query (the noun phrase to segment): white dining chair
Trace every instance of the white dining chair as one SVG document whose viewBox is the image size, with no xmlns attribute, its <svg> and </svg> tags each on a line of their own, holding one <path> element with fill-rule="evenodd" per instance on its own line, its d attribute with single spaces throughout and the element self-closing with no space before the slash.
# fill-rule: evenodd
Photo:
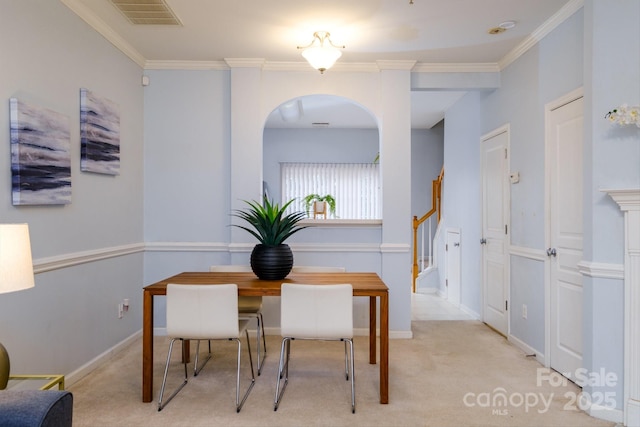
<svg viewBox="0 0 640 427">
<path fill-rule="evenodd" d="M 184 340 L 235 340 L 237 344 L 236 403 L 236 412 L 240 411 L 255 383 L 255 378 L 251 353 L 249 335 L 247 330 L 248 320 L 239 320 L 237 304 L 238 297 L 237 285 L 233 284 L 190 285 L 180 284 L 168 284 L 166 294 L 166 323 L 167 335 L 171 338 L 158 403 L 158 411 L 162 410 L 188 382 L 187 363 L 184 354 Z M 182 344 L 184 364 L 184 380 L 178 388 L 164 401 L 163 400 L 173 346 L 176 340 L 180 340 Z M 240 336 L 243 332 L 246 336 L 251 372 L 251 381 L 241 401 L 240 399 L 241 346 Z M 195 365 L 199 364 L 196 351 Z M 211 353 L 202 366 L 210 359 Z"/>
<path fill-rule="evenodd" d="M 281 288 L 281 330 L 282 340 L 275 394 L 274 411 L 278 409 L 280 403 L 288 382 L 291 345 L 292 340 L 300 339 L 340 341 L 345 341 L 345 375 L 347 380 L 351 379 L 351 410 L 355 414 L 355 384 L 354 361 L 353 332 L 353 292 L 351 284 L 321 285 L 282 283 Z M 351 350 L 347 353 L 346 344 Z"/>
<path fill-rule="evenodd" d="M 239 319 L 255 319 L 257 323 L 256 334 L 256 345 L 257 359 L 256 366 L 257 374 L 261 376 L 262 367 L 267 354 L 266 341 L 262 308 L 263 300 L 261 296 L 238 296 L 238 303 Z M 252 272 L 251 266 L 247 265 L 214 265 L 210 267 L 210 272 Z M 261 351 L 261 339 L 263 351 Z"/>
</svg>

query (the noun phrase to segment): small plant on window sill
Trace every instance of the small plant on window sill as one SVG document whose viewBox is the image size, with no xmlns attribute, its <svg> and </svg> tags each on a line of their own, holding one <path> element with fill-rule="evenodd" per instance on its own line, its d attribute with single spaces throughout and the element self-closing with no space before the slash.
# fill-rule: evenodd
<svg viewBox="0 0 640 427">
<path fill-rule="evenodd" d="M 303 198 L 303 202 L 308 216 L 310 217 L 312 213 L 316 213 L 320 211 L 313 206 L 316 202 L 321 203 L 326 203 L 329 207 L 330 214 L 335 216 L 336 203 L 334 197 L 329 194 L 322 196 L 315 194 L 310 194 Z"/>
<path fill-rule="evenodd" d="M 614 109 L 606 114 L 605 117 L 607 119 L 611 122 L 620 125 L 630 125 L 634 124 L 640 128 L 640 106 L 629 106 L 626 104 L 622 104 L 621 106 Z"/>
</svg>

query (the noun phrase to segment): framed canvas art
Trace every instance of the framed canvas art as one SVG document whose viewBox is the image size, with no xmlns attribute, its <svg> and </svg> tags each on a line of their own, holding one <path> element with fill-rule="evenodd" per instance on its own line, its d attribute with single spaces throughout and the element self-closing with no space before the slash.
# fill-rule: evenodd
<svg viewBox="0 0 640 427">
<path fill-rule="evenodd" d="M 57 112 L 37 106 L 27 104 L 15 98 L 10 98 L 10 135 L 12 186 L 12 199 L 13 205 L 36 205 L 67 204 L 71 203 L 70 131 L 69 118 Z"/>
<path fill-rule="evenodd" d="M 86 89 L 82 88 L 80 92 L 80 119 L 81 153 L 81 171 L 113 175 L 118 175 L 120 166 L 120 123 L 118 106 L 113 102 Z"/>
</svg>

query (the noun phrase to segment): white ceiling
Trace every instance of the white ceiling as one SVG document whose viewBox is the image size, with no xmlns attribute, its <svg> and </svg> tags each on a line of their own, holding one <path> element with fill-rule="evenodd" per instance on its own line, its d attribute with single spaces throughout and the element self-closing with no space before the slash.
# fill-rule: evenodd
<svg viewBox="0 0 640 427">
<path fill-rule="evenodd" d="M 334 44 L 346 46 L 335 68 L 349 64 L 374 63 L 379 60 L 404 60 L 417 61 L 417 66 L 433 64 L 499 65 L 501 60 L 528 41 L 565 6 L 578 0 L 413 0 L 414 5 L 407 0 L 165 0 L 181 22 L 183 26 L 151 25 L 134 25 L 108 0 L 60 0 L 132 58 L 146 68 L 155 68 L 169 62 L 204 65 L 235 58 L 262 58 L 269 66 L 307 67 L 296 46 L 310 44 L 314 31 L 329 31 Z M 355 109 L 349 101 L 333 104 L 322 98 L 315 105 L 311 99 L 304 98 L 304 121 L 297 125 L 277 122 L 275 113 L 268 126 L 300 127 L 312 122 L 330 122 L 332 127 L 375 126 L 373 118 L 356 107 L 359 114 L 339 108 Z M 436 92 L 412 92 L 412 128 L 427 128 L 441 120 L 446 109 L 465 93 L 440 91 Z M 516 27 L 496 35 L 487 34 L 489 29 L 509 20 L 516 22 Z M 140 0 L 131 3 L 147 3 Z"/>
</svg>

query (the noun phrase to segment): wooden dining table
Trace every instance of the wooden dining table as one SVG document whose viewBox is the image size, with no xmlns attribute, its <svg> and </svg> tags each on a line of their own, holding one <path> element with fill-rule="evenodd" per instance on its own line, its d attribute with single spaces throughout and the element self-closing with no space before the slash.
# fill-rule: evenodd
<svg viewBox="0 0 640 427">
<path fill-rule="evenodd" d="M 388 374 L 389 360 L 389 311 L 388 288 L 376 273 L 337 272 L 333 273 L 291 273 L 284 280 L 260 280 L 251 272 L 183 272 L 150 285 L 143 288 L 142 398 L 143 402 L 151 402 L 153 398 L 153 362 L 154 296 L 165 296 L 167 284 L 216 284 L 235 283 L 238 287 L 238 296 L 280 296 L 282 283 L 322 284 L 326 285 L 347 283 L 353 285 L 353 297 L 369 297 L 369 364 L 376 364 L 377 354 L 377 299 L 380 299 L 380 316 L 379 329 L 380 345 L 379 382 L 380 404 L 387 404 L 389 400 Z"/>
</svg>

